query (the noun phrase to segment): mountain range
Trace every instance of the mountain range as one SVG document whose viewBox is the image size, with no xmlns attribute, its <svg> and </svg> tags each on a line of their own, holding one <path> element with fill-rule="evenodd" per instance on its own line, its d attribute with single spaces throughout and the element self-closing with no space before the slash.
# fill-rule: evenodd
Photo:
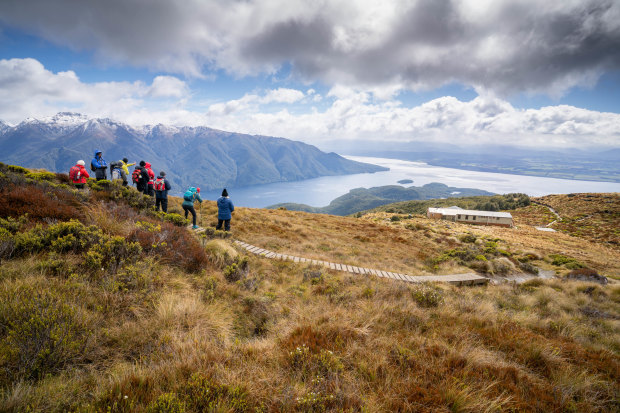
<svg viewBox="0 0 620 413">
<path fill-rule="evenodd" d="M 0 121 L 0 161 L 32 168 L 43 168 L 57 172 L 65 172 L 80 159 L 90 162 L 96 149 L 102 150 L 104 159 L 109 162 L 127 157 L 131 163 L 143 160 L 152 163 L 155 173 L 165 170 L 173 188 L 173 193 L 179 193 L 189 186 L 199 186 L 205 189 L 217 189 L 225 187 L 240 187 L 260 184 L 308 179 L 322 176 L 377 172 L 388 169 L 379 166 L 348 160 L 333 152 L 326 153 L 311 145 L 282 138 L 241 134 L 202 127 L 178 127 L 161 125 L 148 125 L 137 128 L 106 118 L 93 119 L 77 113 L 61 112 L 52 117 L 41 119 L 28 118 L 14 127 Z"/>
</svg>

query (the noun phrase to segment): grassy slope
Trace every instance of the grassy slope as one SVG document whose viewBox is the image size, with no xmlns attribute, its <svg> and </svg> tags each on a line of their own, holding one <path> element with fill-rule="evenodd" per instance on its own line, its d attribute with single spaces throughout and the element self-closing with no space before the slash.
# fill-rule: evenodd
<svg viewBox="0 0 620 413">
<path fill-rule="evenodd" d="M 620 349 L 620 287 L 573 282 L 535 280 L 520 286 L 503 285 L 460 289 L 449 286 L 416 286 L 319 270 L 297 264 L 247 257 L 247 271 L 231 271 L 233 261 L 243 268 L 243 260 L 226 239 L 203 240 L 208 251 L 199 271 L 187 265 L 183 254 L 171 260 L 166 258 L 177 249 L 188 255 L 196 242 L 186 238 L 185 244 L 151 246 L 160 233 L 171 243 L 176 230 L 144 212 L 105 202 L 114 191 L 92 191 L 94 197 L 77 202 L 78 217 L 86 224 L 95 224 L 107 234 L 142 240 L 142 252 L 115 272 L 84 266 L 84 254 L 42 251 L 3 260 L 0 270 L 0 366 L 3 376 L 0 410 L 65 411 L 201 411 L 320 411 L 610 411 L 619 409 Z M 459 233 L 505 239 L 499 244 L 516 252 L 520 248 L 537 249 L 542 259 L 547 253 L 585 254 L 581 259 L 605 274 L 606 259 L 616 272 L 618 251 L 605 247 L 564 234 L 537 233 L 522 222 L 517 230 L 499 229 L 430 222 L 419 216 L 393 222 L 388 214 L 371 214 L 361 219 L 239 208 L 233 219 L 234 236 L 251 243 L 284 252 L 386 269 L 426 271 L 425 259 L 457 244 Z M 30 286 L 41 293 L 32 297 L 65 316 L 56 318 L 45 312 L 51 325 L 84 327 L 72 334 L 83 343 L 78 355 L 70 345 L 57 358 L 61 362 L 47 367 L 47 373 L 27 379 L 13 348 L 28 339 L 46 341 L 33 333 L 37 326 L 6 324 L 7 303 L 28 299 L 14 292 Z M 204 224 L 214 224 L 215 204 L 210 202 L 203 204 Z M 459 269 L 454 263 L 443 263 L 439 272 Z M 173 199 L 171 210 L 179 212 L 179 199 Z M 15 190 L 2 185 L 4 197 Z M 28 222 L 18 232 L 25 232 L 34 222 Z M 60 256 L 67 266 L 53 262 Z M 23 335 L 10 334 L 20 327 Z"/>
</svg>

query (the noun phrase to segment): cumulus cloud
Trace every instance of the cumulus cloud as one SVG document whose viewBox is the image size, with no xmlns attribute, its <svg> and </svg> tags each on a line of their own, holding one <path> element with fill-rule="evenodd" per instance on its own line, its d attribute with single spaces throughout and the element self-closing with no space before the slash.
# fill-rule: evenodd
<svg viewBox="0 0 620 413">
<path fill-rule="evenodd" d="M 421 89 L 456 82 L 505 94 L 517 92 L 542 92 L 557 96 L 576 85 L 592 85 L 603 72 L 620 69 L 620 2 L 613 0 L 499 0 L 491 1 L 469 0 L 374 0 L 360 1 L 338 0 L 313 1 L 309 0 L 203 0 L 154 0 L 147 2 L 139 0 L 82 1 L 66 0 L 5 0 L 0 3 L 0 21 L 76 49 L 93 51 L 103 58 L 175 73 L 203 76 L 220 69 L 242 76 L 274 72 L 284 64 L 291 65 L 294 74 L 312 81 L 320 80 L 328 84 L 345 84 L 385 92 L 383 97 L 389 99 L 398 88 Z"/>
<path fill-rule="evenodd" d="M 505 100 L 490 93 L 485 93 L 470 101 L 464 102 L 449 96 L 435 99 L 414 107 L 406 107 L 396 99 L 375 99 L 374 93 L 336 84 L 321 100 L 321 111 L 313 106 L 317 92 L 283 88 L 265 90 L 228 101 L 211 104 L 204 113 L 187 107 L 204 107 L 204 102 L 194 101 L 184 81 L 168 76 L 156 76 L 151 84 L 140 82 L 110 82 L 84 83 L 71 71 L 53 73 L 35 59 L 0 60 L 0 119 L 15 124 L 28 117 L 46 117 L 61 111 L 76 111 L 90 116 L 109 117 L 136 126 L 161 123 L 182 126 L 206 126 L 229 131 L 285 137 L 313 143 L 336 139 L 364 139 L 386 141 L 408 141 L 426 139 L 434 142 L 483 143 L 502 143 L 535 146 L 582 147 L 592 145 L 620 147 L 620 114 L 597 112 L 565 105 L 544 107 L 540 109 L 517 109 Z M 291 103 L 306 110 L 293 113 L 289 110 Z"/>
<path fill-rule="evenodd" d="M 170 76 L 157 76 L 150 86 L 142 82 L 100 82 L 91 84 L 82 82 L 73 71 L 54 73 L 48 70 L 36 59 L 20 59 L 0 60 L 0 113 L 3 121 L 17 123 L 27 117 L 40 117 L 52 115 L 60 111 L 76 111 L 95 116 L 125 117 L 132 112 L 138 112 L 147 106 L 150 99 L 164 100 L 159 104 L 164 108 L 167 103 L 172 111 L 180 98 L 184 98 L 187 93 L 187 87 L 183 81 Z M 144 118 L 152 119 L 152 115 Z"/>
<path fill-rule="evenodd" d="M 169 76 L 156 76 L 148 92 L 149 96 L 156 98 L 181 98 L 186 96 L 189 94 L 189 90 L 185 82 L 175 77 Z"/>
<path fill-rule="evenodd" d="M 333 139 L 360 139 L 391 141 L 408 141 L 425 139 L 435 142 L 467 144 L 506 144 L 537 147 L 555 147 L 620 146 L 620 114 L 596 112 L 565 105 L 523 110 L 515 108 L 506 101 L 491 95 L 480 96 L 468 102 L 463 102 L 453 97 L 442 97 L 408 109 L 395 100 L 375 102 L 367 92 L 360 92 L 344 87 L 336 87 L 329 94 L 332 103 L 325 111 L 316 110 L 305 114 L 292 114 L 286 109 L 273 113 L 265 113 L 248 106 L 232 116 L 210 110 L 206 118 L 209 125 L 218 128 L 226 128 L 248 133 L 287 137 L 316 143 Z"/>
</svg>

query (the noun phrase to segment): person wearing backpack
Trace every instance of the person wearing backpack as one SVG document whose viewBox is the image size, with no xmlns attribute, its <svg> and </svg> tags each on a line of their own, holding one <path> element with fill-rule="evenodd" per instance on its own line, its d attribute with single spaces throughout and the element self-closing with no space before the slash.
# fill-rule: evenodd
<svg viewBox="0 0 620 413">
<path fill-rule="evenodd" d="M 102 150 L 95 150 L 94 158 L 91 161 L 91 171 L 95 172 L 95 176 L 97 181 L 107 179 L 106 170 L 108 166 L 106 161 L 102 157 Z"/>
<path fill-rule="evenodd" d="M 146 163 L 142 160 L 139 164 L 134 170 L 132 174 L 132 182 L 136 184 L 136 189 L 140 192 L 145 193 L 143 194 L 148 194 L 148 189 L 147 184 L 149 180 L 149 176 L 147 171 L 145 167 Z"/>
<path fill-rule="evenodd" d="M 184 209 L 185 213 L 185 218 L 188 219 L 188 213 L 191 212 L 193 219 L 193 229 L 197 229 L 198 227 L 196 224 L 196 212 L 194 208 L 194 203 L 197 199 L 202 204 L 202 200 L 199 194 L 200 190 L 199 188 L 191 187 L 185 192 L 183 196 L 184 200 L 182 204 L 182 208 Z"/>
<path fill-rule="evenodd" d="M 121 174 L 123 177 L 123 186 L 127 186 L 128 182 L 127 177 L 130 175 L 128 167 L 135 165 L 135 163 L 128 163 L 128 159 L 125 157 L 120 161 L 122 173 Z"/>
<path fill-rule="evenodd" d="M 226 188 L 222 192 L 222 196 L 217 200 L 218 212 L 218 223 L 215 229 L 220 230 L 222 227 L 223 222 L 225 231 L 230 231 L 230 222 L 232 217 L 232 213 L 234 210 L 234 206 L 228 195 Z"/>
<path fill-rule="evenodd" d="M 161 171 L 154 183 L 155 196 L 156 204 L 155 202 L 156 211 L 159 211 L 160 205 L 163 212 L 167 213 L 168 198 L 167 197 L 168 192 L 171 188 L 169 181 L 165 178 L 166 174 L 164 171 Z"/>
<path fill-rule="evenodd" d="M 111 180 L 121 180 L 122 178 L 122 171 L 120 161 L 113 161 L 109 163 L 110 170 Z"/>
<path fill-rule="evenodd" d="M 153 171 L 150 163 L 146 162 L 145 163 L 145 168 L 148 174 L 149 178 L 147 184 L 147 192 L 144 192 L 147 194 L 151 196 L 155 196 L 154 185 L 155 175 Z"/>
<path fill-rule="evenodd" d="M 69 172 L 69 176 L 72 182 L 77 189 L 83 189 L 85 184 L 90 176 L 89 175 L 85 167 L 85 162 L 82 160 L 78 160 L 75 166 L 71 167 Z"/>
</svg>

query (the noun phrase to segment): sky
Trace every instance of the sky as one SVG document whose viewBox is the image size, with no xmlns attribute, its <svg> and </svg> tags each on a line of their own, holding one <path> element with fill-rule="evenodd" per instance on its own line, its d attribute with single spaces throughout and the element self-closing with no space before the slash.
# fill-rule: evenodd
<svg viewBox="0 0 620 413">
<path fill-rule="evenodd" d="M 296 139 L 320 146 L 336 140 L 390 142 L 423 141 L 468 144 L 513 144 L 531 147 L 620 148 L 620 0 L 267 0 L 1 0 L 0 5 L 0 120 L 14 126 L 28 117 L 40 119 L 66 110 L 94 117 L 107 117 L 136 126 L 159 123 L 180 126 L 206 126 L 223 130 Z"/>
</svg>

